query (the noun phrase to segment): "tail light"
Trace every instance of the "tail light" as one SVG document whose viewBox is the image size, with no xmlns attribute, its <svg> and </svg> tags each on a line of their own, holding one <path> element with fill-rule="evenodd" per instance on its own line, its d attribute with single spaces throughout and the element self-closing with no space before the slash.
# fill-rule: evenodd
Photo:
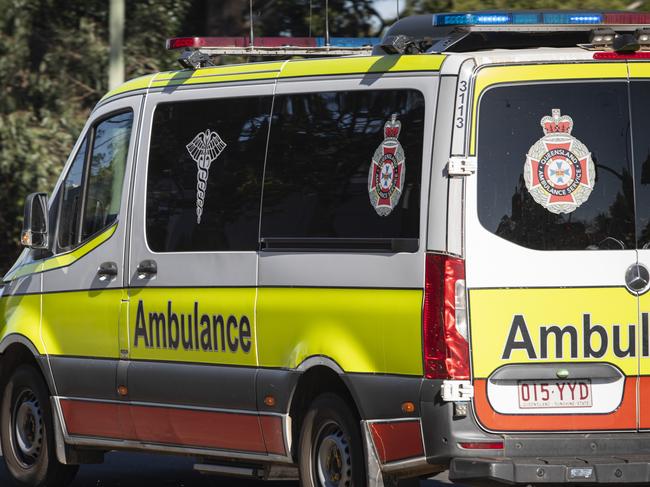
<svg viewBox="0 0 650 487">
<path fill-rule="evenodd" d="M 444 255 L 427 254 L 425 268 L 425 289 L 423 313 L 423 330 L 425 377 L 433 379 L 469 379 L 469 352 L 465 281 L 465 269 L 464 260 Z"/>
</svg>

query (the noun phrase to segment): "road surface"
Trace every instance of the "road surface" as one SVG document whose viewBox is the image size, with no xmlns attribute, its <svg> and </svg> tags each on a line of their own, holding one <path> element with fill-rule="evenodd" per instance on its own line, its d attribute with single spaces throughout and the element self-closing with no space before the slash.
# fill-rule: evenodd
<svg viewBox="0 0 650 487">
<path fill-rule="evenodd" d="M 76 478 L 71 487 L 299 487 L 297 482 L 266 482 L 202 475 L 192 470 L 193 464 L 193 459 L 188 457 L 178 457 L 133 453 L 120 453 L 114 452 L 106 455 L 106 460 L 104 464 L 82 466 Z M 449 484 L 444 474 L 438 479 L 421 482 L 421 487 L 446 487 L 442 484 Z M 4 465 L 4 461 L 0 457 L 0 487 L 10 486 L 9 478 Z"/>
</svg>

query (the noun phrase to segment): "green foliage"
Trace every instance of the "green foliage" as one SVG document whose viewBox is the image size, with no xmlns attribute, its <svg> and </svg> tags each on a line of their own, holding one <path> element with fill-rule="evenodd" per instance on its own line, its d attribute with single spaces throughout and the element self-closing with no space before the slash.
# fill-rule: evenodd
<svg viewBox="0 0 650 487">
<path fill-rule="evenodd" d="M 317 0 L 259 0 L 254 3 L 254 25 L 259 32 L 264 35 L 273 35 L 284 34 L 296 36 L 324 36 L 326 23 L 325 14 L 325 2 Z M 372 21 L 380 23 L 384 22 L 374 9 L 372 0 L 328 0 L 328 21 L 330 35 L 342 37 L 370 36 L 376 34 L 376 27 Z"/>
<path fill-rule="evenodd" d="M 0 197 L 0 274 L 7 270 L 19 252 L 18 242 L 25 196 L 30 192 L 51 190 L 91 109 L 107 89 L 108 31 L 108 2 L 104 0 L 0 0 L 0 84 L 3 88 L 0 100 L 0 179 L 2 186 Z M 126 0 L 127 16 L 125 38 L 126 77 L 175 67 L 175 54 L 163 50 L 165 38 L 178 34 L 189 0 Z"/>
</svg>

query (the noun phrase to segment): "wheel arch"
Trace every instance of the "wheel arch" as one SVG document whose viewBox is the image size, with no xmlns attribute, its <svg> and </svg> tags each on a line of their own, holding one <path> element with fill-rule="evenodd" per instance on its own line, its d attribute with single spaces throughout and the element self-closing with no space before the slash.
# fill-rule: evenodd
<svg viewBox="0 0 650 487">
<path fill-rule="evenodd" d="M 0 383 L 4 384 L 12 370 L 19 365 L 24 364 L 30 364 L 36 367 L 43 377 L 51 394 L 54 393 L 53 383 L 47 369 L 47 362 L 45 357 L 41 355 L 33 342 L 23 335 L 15 333 L 12 333 L 3 338 L 0 342 Z"/>
<path fill-rule="evenodd" d="M 326 356 L 312 356 L 300 363 L 296 369 L 300 374 L 289 400 L 288 414 L 291 419 L 290 433 L 291 437 L 289 442 L 291 454 L 295 461 L 297 455 L 298 440 L 304 416 L 310 404 L 318 395 L 329 392 L 341 396 L 355 412 L 358 420 L 362 420 L 362 412 L 354 392 L 350 386 L 349 382 L 345 380 L 345 372 L 334 359 Z"/>
</svg>

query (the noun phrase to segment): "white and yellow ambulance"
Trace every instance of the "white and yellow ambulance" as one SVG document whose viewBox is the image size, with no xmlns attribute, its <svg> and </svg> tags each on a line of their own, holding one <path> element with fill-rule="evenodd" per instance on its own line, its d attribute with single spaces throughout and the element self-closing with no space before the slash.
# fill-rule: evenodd
<svg viewBox="0 0 650 487">
<path fill-rule="evenodd" d="M 299 478 L 303 486 L 383 486 L 448 470 L 450 479 L 463 482 L 490 480 L 521 484 L 577 482 L 650 482 L 650 108 L 650 14 L 627 12 L 506 12 L 426 15 L 399 20 L 370 55 L 211 67 L 211 38 L 174 39 L 170 47 L 189 47 L 182 59 L 187 69 L 138 78 L 105 95 L 92 113 L 52 194 L 32 194 L 25 205 L 24 251 L 0 287 L 0 440 L 8 471 L 20 486 L 63 486 L 71 480 L 79 464 L 100 462 L 109 450 L 134 450 L 195 456 L 197 471 L 262 478 Z"/>
</svg>

